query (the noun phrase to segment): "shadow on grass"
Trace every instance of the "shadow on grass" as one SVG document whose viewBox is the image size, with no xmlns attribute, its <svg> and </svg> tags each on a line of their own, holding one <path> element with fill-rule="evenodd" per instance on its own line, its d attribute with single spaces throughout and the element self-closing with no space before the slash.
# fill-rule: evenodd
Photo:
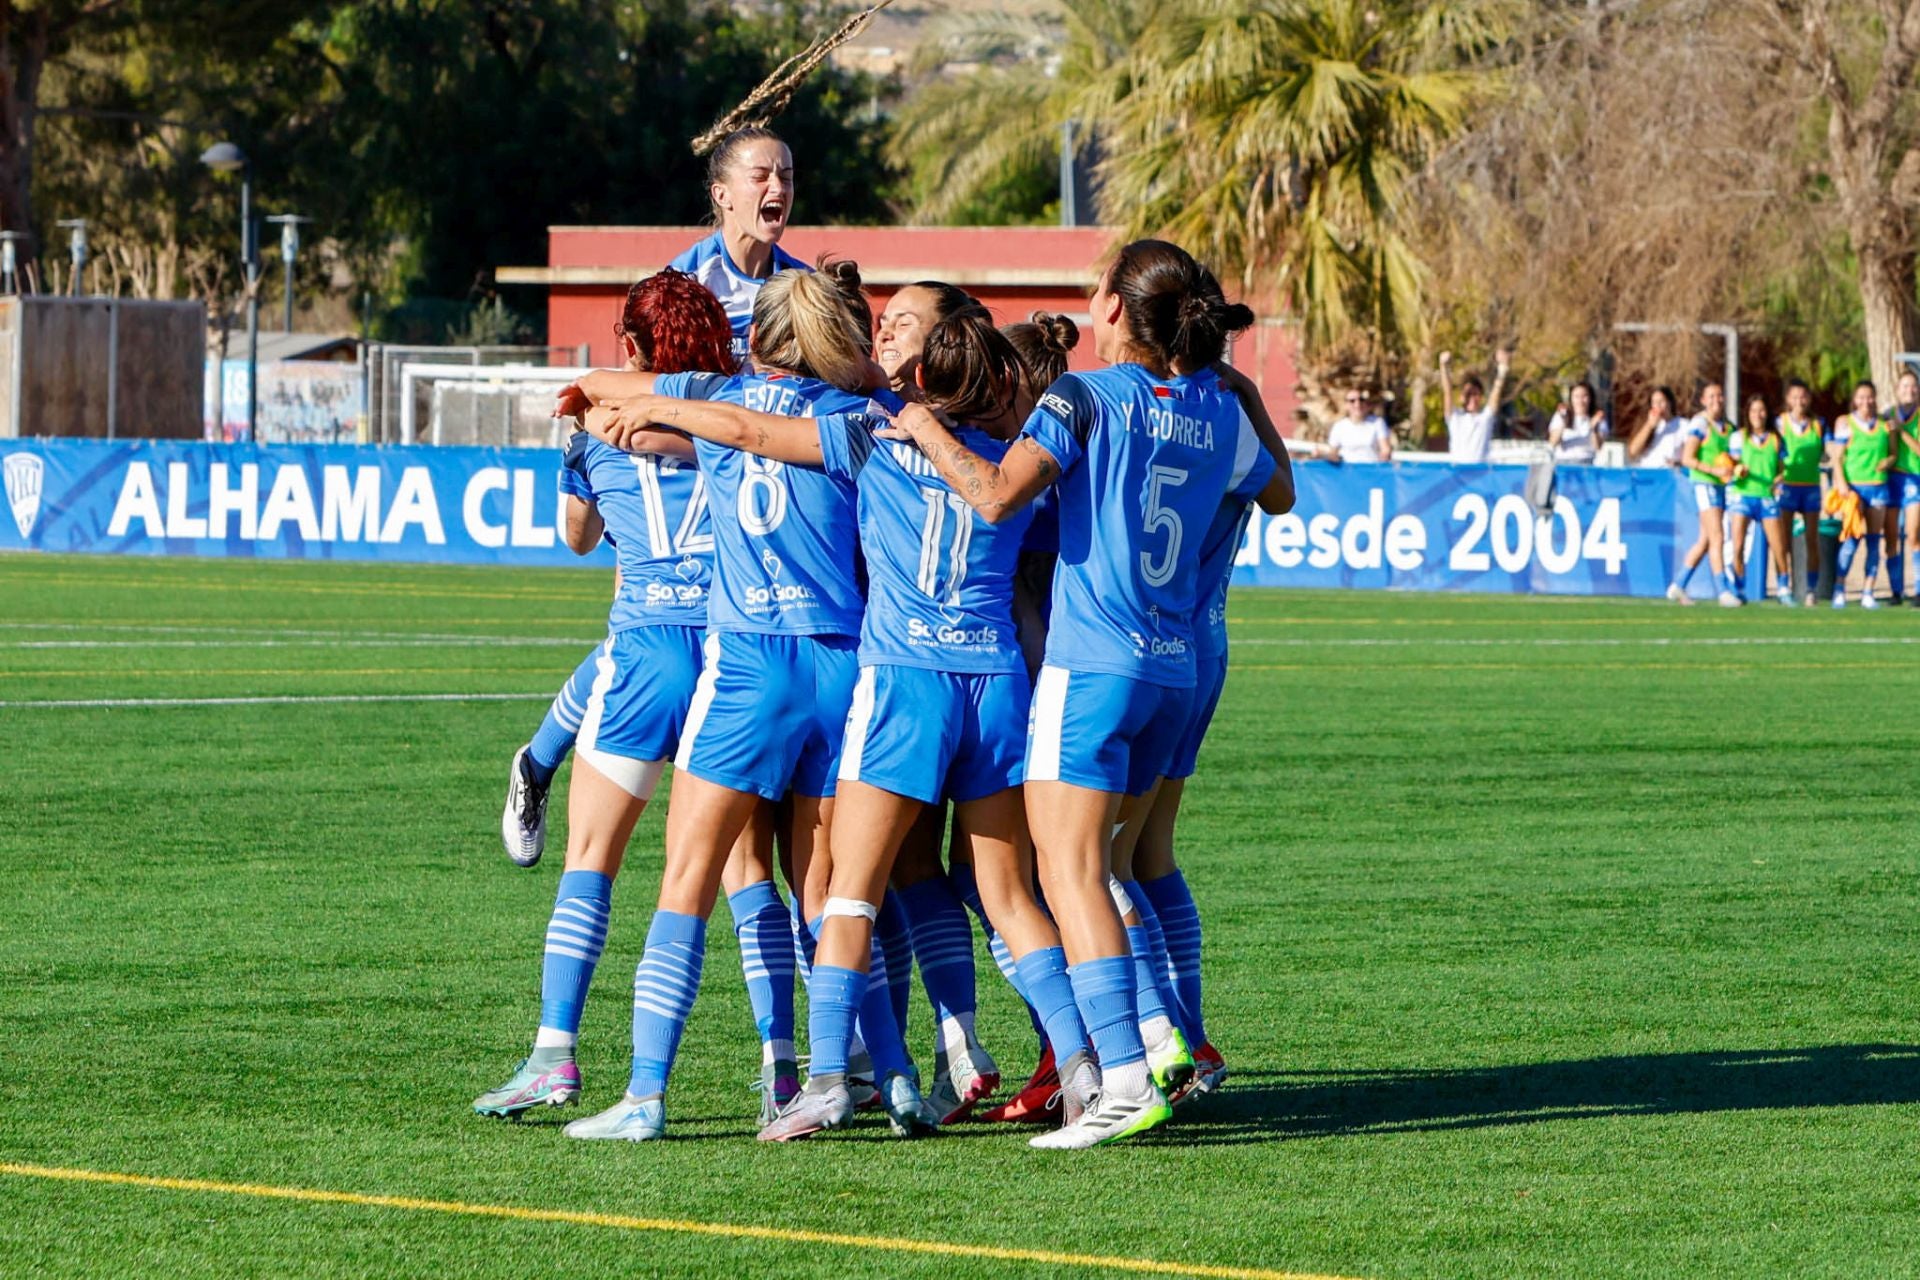
<svg viewBox="0 0 1920 1280">
<path fill-rule="evenodd" d="M 1230 1143 L 1361 1132 L 1413 1132 L 1476 1128 L 1597 1117 L 1920 1103 L 1920 1046 L 1879 1044 L 1628 1056 L 1451 1070 L 1300 1073 L 1248 1072 L 1232 1077 L 1222 1091 L 1183 1109 L 1167 1134 L 1167 1141 Z"/>
</svg>

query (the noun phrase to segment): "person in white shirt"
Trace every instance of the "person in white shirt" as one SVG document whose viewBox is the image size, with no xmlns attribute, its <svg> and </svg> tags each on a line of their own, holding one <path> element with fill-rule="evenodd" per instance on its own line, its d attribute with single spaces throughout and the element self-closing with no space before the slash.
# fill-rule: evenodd
<svg viewBox="0 0 1920 1280">
<path fill-rule="evenodd" d="M 1634 465 L 1642 467 L 1679 467 L 1686 423 L 1677 413 L 1677 399 L 1670 388 L 1661 385 L 1653 390 L 1646 419 L 1628 440 L 1628 455 Z"/>
<path fill-rule="evenodd" d="M 1489 397 L 1478 376 L 1470 375 L 1461 383 L 1460 408 L 1455 408 L 1451 376 L 1452 352 L 1443 352 L 1438 356 L 1443 403 L 1443 415 L 1448 431 L 1450 459 L 1457 463 L 1484 463 L 1487 459 L 1494 427 L 1510 367 L 1510 353 L 1503 347 L 1496 351 L 1493 390 Z"/>
<path fill-rule="evenodd" d="M 1370 399 L 1364 391 L 1352 389 L 1345 394 L 1346 414 L 1334 423 L 1328 434 L 1327 449 L 1330 460 L 1341 462 L 1390 462 L 1392 457 L 1392 437 L 1383 419 L 1369 413 Z"/>
<path fill-rule="evenodd" d="M 1595 461 L 1599 445 L 1608 438 L 1608 426 L 1605 414 L 1595 410 L 1596 397 L 1592 386 L 1584 381 L 1574 385 L 1569 391 L 1568 402 L 1558 408 L 1548 427 L 1548 442 L 1553 448 L 1556 463 L 1590 464 Z"/>
</svg>

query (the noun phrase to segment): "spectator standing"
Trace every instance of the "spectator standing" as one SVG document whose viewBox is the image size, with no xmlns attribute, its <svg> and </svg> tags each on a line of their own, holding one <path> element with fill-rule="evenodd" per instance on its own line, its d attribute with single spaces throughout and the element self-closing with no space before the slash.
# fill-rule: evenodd
<svg viewBox="0 0 1920 1280">
<path fill-rule="evenodd" d="M 1490 397 L 1477 375 L 1470 375 L 1461 384 L 1460 405 L 1455 407 L 1451 377 L 1452 352 L 1442 352 L 1438 358 L 1443 402 L 1443 414 L 1448 433 L 1450 459 L 1456 463 L 1485 463 L 1510 366 L 1509 352 L 1501 347 L 1496 351 L 1493 389 Z"/>
<path fill-rule="evenodd" d="M 1605 414 L 1596 410 L 1596 395 L 1591 385 L 1583 381 L 1574 385 L 1569 391 L 1568 402 L 1558 408 L 1548 427 L 1548 442 L 1552 446 L 1556 463 L 1591 464 L 1595 461 L 1599 445 L 1607 439 L 1609 430 Z"/>
<path fill-rule="evenodd" d="M 1661 385 L 1653 390 L 1646 419 L 1629 439 L 1627 448 L 1630 461 L 1635 465 L 1643 467 L 1679 467 L 1687 422 L 1677 413 L 1677 398 L 1670 388 Z"/>
<path fill-rule="evenodd" d="M 1392 437 L 1383 419 L 1370 413 L 1371 400 L 1367 392 L 1354 387 L 1345 395 L 1346 413 L 1334 423 L 1329 432 L 1327 443 L 1332 459 L 1343 463 L 1390 462 L 1392 458 Z"/>
</svg>

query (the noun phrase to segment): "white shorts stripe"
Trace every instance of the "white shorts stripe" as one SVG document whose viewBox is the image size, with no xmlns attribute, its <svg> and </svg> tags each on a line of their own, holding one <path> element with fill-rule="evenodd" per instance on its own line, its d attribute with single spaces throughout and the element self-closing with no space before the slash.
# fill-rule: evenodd
<svg viewBox="0 0 1920 1280">
<path fill-rule="evenodd" d="M 703 645 L 704 662 L 691 703 L 675 761 L 675 769 L 686 769 L 698 734 L 710 709 L 719 672 L 720 640 L 718 634 L 708 634 Z"/>
<path fill-rule="evenodd" d="M 613 642 L 611 635 L 595 652 L 595 675 L 581 720 L 577 736 L 577 749 L 583 756 L 593 749 L 604 714 L 606 697 L 616 674 L 616 666 L 611 651 Z"/>
<path fill-rule="evenodd" d="M 1042 666 L 1033 695 L 1026 775 L 1028 781 L 1059 781 L 1064 712 L 1070 672 L 1061 668 Z"/>
<path fill-rule="evenodd" d="M 874 705 L 876 667 L 862 667 L 849 711 L 838 778 L 843 781 L 859 781 L 865 742 L 870 727 Z"/>
</svg>

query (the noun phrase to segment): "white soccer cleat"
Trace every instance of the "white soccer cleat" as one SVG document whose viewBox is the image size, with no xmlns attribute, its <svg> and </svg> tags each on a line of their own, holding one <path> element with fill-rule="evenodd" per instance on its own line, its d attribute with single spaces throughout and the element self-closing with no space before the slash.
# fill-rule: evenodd
<svg viewBox="0 0 1920 1280">
<path fill-rule="evenodd" d="M 792 1141 L 844 1125 L 853 1113 L 852 1101 L 843 1079 L 835 1079 L 831 1084 L 821 1084 L 813 1080 L 784 1106 L 777 1116 L 760 1131 L 758 1140 L 773 1142 Z"/>
<path fill-rule="evenodd" d="M 1879 599 L 1870 589 L 1863 593 L 1860 604 L 1863 609 L 1877 609 L 1881 606 Z"/>
<path fill-rule="evenodd" d="M 1796 607 L 1798 602 L 1790 589 L 1782 588 L 1776 594 L 1776 598 L 1779 604 L 1786 607 Z"/>
<path fill-rule="evenodd" d="M 1137 1098 L 1121 1098 L 1110 1093 L 1102 1094 L 1093 1106 L 1075 1123 L 1030 1139 L 1029 1145 L 1036 1149 L 1081 1150 L 1125 1139 L 1148 1131 L 1166 1122 L 1172 1115 L 1172 1109 L 1158 1087 L 1149 1086 L 1147 1095 Z"/>
<path fill-rule="evenodd" d="M 1718 596 L 1718 603 L 1721 607 L 1730 608 L 1739 608 L 1745 603 L 1740 597 L 1731 591 L 1722 589 Z"/>
<path fill-rule="evenodd" d="M 1831 608 L 1838 610 L 1846 608 L 1846 597 L 1844 591 L 1837 591 L 1833 597 Z"/>
<path fill-rule="evenodd" d="M 1812 591 L 1808 591 L 1805 595 L 1804 602 L 1805 607 L 1811 608 L 1817 607 L 1818 601 L 1816 593 Z"/>
<path fill-rule="evenodd" d="M 939 1118 L 921 1095 L 917 1082 L 908 1073 L 891 1073 L 881 1084 L 880 1092 L 891 1129 L 895 1136 L 909 1138 L 928 1136 L 938 1130 Z"/>
<path fill-rule="evenodd" d="M 956 1053 L 941 1053 L 935 1081 L 927 1100 L 942 1125 L 953 1123 L 966 1117 L 980 1101 L 991 1095 L 999 1086 L 1001 1076 L 997 1065 L 982 1046 L 970 1041 Z"/>
<path fill-rule="evenodd" d="M 1075 1052 L 1059 1070 L 1061 1085 L 1059 1097 L 1064 1125 L 1070 1127 L 1077 1123 L 1098 1099 L 1101 1083 L 1100 1069 L 1085 1052 Z"/>
<path fill-rule="evenodd" d="M 534 779 L 526 763 L 528 747 L 524 746 L 515 753 L 510 770 L 509 788 L 502 818 L 502 837 L 507 856 L 518 866 L 531 867 L 538 863 L 544 851 L 549 788 Z"/>
<path fill-rule="evenodd" d="M 615 1106 L 593 1116 L 573 1121 L 564 1127 L 563 1134 L 570 1138 L 589 1140 L 614 1140 L 641 1141 L 662 1138 L 666 1128 L 663 1098 L 656 1096 L 642 1100 L 628 1093 Z"/>
</svg>

